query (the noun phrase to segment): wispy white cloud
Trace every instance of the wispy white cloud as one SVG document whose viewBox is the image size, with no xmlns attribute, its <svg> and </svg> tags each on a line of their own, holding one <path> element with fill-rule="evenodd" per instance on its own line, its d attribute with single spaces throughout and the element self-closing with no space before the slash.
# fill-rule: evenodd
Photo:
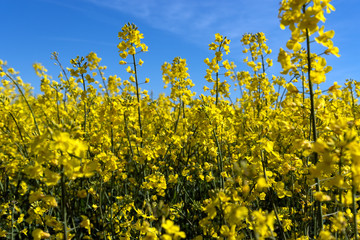
<svg viewBox="0 0 360 240">
<path fill-rule="evenodd" d="M 193 42 L 203 43 L 204 38 L 208 38 L 218 32 L 227 36 L 238 39 L 246 32 L 254 32 L 267 30 L 271 30 L 279 26 L 277 18 L 277 11 L 278 5 L 277 1 L 271 0 L 233 1 L 220 1 L 213 0 L 201 1 L 185 0 L 179 1 L 157 0 L 83 0 L 100 6 L 113 9 L 130 16 L 134 16 L 154 28 L 170 32 L 180 36 L 184 36 Z"/>
</svg>

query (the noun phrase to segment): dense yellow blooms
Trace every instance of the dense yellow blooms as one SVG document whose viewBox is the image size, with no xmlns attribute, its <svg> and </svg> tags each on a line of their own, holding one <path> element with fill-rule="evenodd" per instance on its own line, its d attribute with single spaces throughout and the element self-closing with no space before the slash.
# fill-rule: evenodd
<svg viewBox="0 0 360 240">
<path fill-rule="evenodd" d="M 33 96 L 31 86 L 23 82 L 16 70 L 0 59 L 0 173 L 0 237 L 11 239 L 131 239 L 157 240 L 204 239 L 232 240 L 249 239 L 355 239 L 360 215 L 357 210 L 360 181 L 360 166 L 359 109 L 360 83 L 349 79 L 342 87 L 335 82 L 323 94 L 320 87 L 313 92 L 311 83 L 322 84 L 331 68 L 323 57 L 308 51 L 305 43 L 315 42 L 325 47 L 324 53 L 338 55 L 338 50 L 333 44 L 334 31 L 325 31 L 325 27 L 317 24 L 325 21 L 324 12 L 335 11 L 329 0 L 283 0 L 279 12 L 281 26 L 291 28 L 291 38 L 286 45 L 289 51 L 281 48 L 277 59 L 282 67 L 282 75 L 269 77 L 266 72 L 274 64 L 268 56 L 271 52 L 264 33 L 244 34 L 241 40 L 245 62 L 250 70 L 237 72 L 235 63 L 223 58 L 230 52 L 230 39 L 218 33 L 209 47 L 214 56 L 204 60 L 208 67 L 205 78 L 213 86 L 203 88 L 211 92 L 196 95 L 191 89 L 196 82 L 190 79 L 186 61 L 179 56 L 161 66 L 164 83 L 171 88 L 170 95 L 161 94 L 154 100 L 139 85 L 150 80 L 138 78 L 139 67 L 146 63 L 136 56 L 149 50 L 142 40 L 143 36 L 134 24 L 125 24 L 118 36 L 120 40 L 118 46 L 121 65 L 125 65 L 121 78 L 116 75 L 108 76 L 100 58 L 93 52 L 83 57 L 78 56 L 70 60 L 70 67 L 63 67 L 56 52 L 51 56 L 62 71 L 56 81 L 47 74 L 47 69 L 39 63 L 32 65 L 40 79 L 42 95 Z M 234 81 L 239 94 L 234 102 L 230 97 L 230 84 L 227 79 Z M 312 134 L 315 113 L 316 139 Z"/>
</svg>

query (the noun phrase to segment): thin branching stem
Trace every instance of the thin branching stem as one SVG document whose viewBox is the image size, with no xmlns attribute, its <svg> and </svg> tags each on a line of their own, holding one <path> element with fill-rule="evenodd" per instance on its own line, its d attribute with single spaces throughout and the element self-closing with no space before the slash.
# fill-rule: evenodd
<svg viewBox="0 0 360 240">
<path fill-rule="evenodd" d="M 8 78 L 13 82 L 22 96 L 28 107 L 32 115 L 33 119 L 38 135 L 41 135 L 36 119 L 33 111 L 24 93 L 19 85 L 13 77 L 6 73 L 5 73 Z"/>
</svg>

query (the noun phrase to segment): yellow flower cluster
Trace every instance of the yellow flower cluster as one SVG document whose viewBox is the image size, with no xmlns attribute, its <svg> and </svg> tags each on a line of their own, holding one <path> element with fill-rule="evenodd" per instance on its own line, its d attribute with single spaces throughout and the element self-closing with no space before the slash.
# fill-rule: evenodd
<svg viewBox="0 0 360 240">
<path fill-rule="evenodd" d="M 314 40 L 317 42 L 327 47 L 326 54 L 332 54 L 338 57 L 340 56 L 338 53 L 339 49 L 333 46 L 332 39 L 334 35 L 334 30 L 324 32 L 324 25 L 319 29 L 318 25 L 320 21 L 325 22 L 326 20 L 324 14 L 326 9 L 327 14 L 336 9 L 330 4 L 331 0 L 282 0 L 281 6 L 279 10 L 279 17 L 281 21 L 280 27 L 284 29 L 288 26 L 292 33 L 292 37 L 287 43 L 287 47 L 295 51 L 299 51 L 301 48 L 301 43 L 305 41 L 307 37 L 306 35 L 311 35 L 318 31 L 319 36 Z"/>
<path fill-rule="evenodd" d="M 219 66 L 219 64 L 223 59 L 223 51 L 227 54 L 231 51 L 229 47 L 230 41 L 227 37 L 223 37 L 223 36 L 217 33 L 215 36 L 215 41 L 209 45 L 209 49 L 214 51 L 215 55 L 210 62 L 209 58 L 207 58 L 204 61 L 207 66 L 208 64 L 208 69 L 206 70 L 206 74 L 205 78 L 209 83 L 214 83 L 213 87 L 210 91 L 211 95 L 216 95 L 216 106 L 219 101 L 219 98 L 223 96 L 225 97 L 229 97 L 229 89 L 230 85 L 225 80 L 221 82 L 219 74 L 220 74 L 220 66 L 224 67 L 226 71 L 224 75 L 229 77 L 232 73 L 232 69 L 235 67 L 234 63 L 229 63 L 228 60 L 224 60 Z M 212 74 L 215 73 L 215 76 Z"/>
</svg>

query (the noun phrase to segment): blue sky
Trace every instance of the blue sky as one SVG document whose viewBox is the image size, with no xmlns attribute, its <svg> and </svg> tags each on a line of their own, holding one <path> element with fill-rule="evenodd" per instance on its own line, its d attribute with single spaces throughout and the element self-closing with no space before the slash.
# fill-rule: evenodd
<svg viewBox="0 0 360 240">
<path fill-rule="evenodd" d="M 176 1 L 160 0 L 0 0 L 2 5 L 1 18 L 0 59 L 8 61 L 8 65 L 19 71 L 23 81 L 30 83 L 35 88 L 34 92 L 39 93 L 40 80 L 35 74 L 32 68 L 33 62 L 41 62 L 48 70 L 55 80 L 60 71 L 50 58 L 52 52 L 56 50 L 63 65 L 70 66 L 69 60 L 79 55 L 84 56 L 93 50 L 102 58 L 102 65 L 108 66 L 107 75 L 116 74 L 125 80 L 130 76 L 118 63 L 120 59 L 116 46 L 119 42 L 117 34 L 125 23 L 133 21 L 144 35 L 143 42 L 149 46 L 149 52 L 140 54 L 145 64 L 140 68 L 139 79 L 150 78 L 150 83 L 141 87 L 154 91 L 154 97 L 164 90 L 161 75 L 161 66 L 165 61 L 170 62 L 177 56 L 187 59 L 190 77 L 195 84 L 194 91 L 201 93 L 204 84 L 211 87 L 204 79 L 206 66 L 203 59 L 213 57 L 213 52 L 208 49 L 208 44 L 214 40 L 215 33 L 219 33 L 231 39 L 230 52 L 226 57 L 238 66 L 237 71 L 249 70 L 242 60 L 248 55 L 242 53 L 243 47 L 239 41 L 244 33 L 264 32 L 268 40 L 267 44 L 273 51 L 270 57 L 274 60 L 274 67 L 268 70 L 269 75 L 279 75 L 280 64 L 275 61 L 280 47 L 284 47 L 290 36 L 290 30 L 280 30 L 278 15 L 279 0 L 180 0 Z M 334 68 L 327 76 L 327 82 L 321 86 L 324 90 L 337 81 L 341 86 L 348 77 L 360 81 L 360 65 L 357 59 L 360 55 L 359 39 L 360 35 L 359 0 L 332 0 L 336 11 L 326 16 L 325 30 L 335 30 L 334 45 L 340 48 L 341 57 L 325 56 L 328 64 Z M 320 53 L 322 49 L 314 47 L 315 51 Z"/>
</svg>

